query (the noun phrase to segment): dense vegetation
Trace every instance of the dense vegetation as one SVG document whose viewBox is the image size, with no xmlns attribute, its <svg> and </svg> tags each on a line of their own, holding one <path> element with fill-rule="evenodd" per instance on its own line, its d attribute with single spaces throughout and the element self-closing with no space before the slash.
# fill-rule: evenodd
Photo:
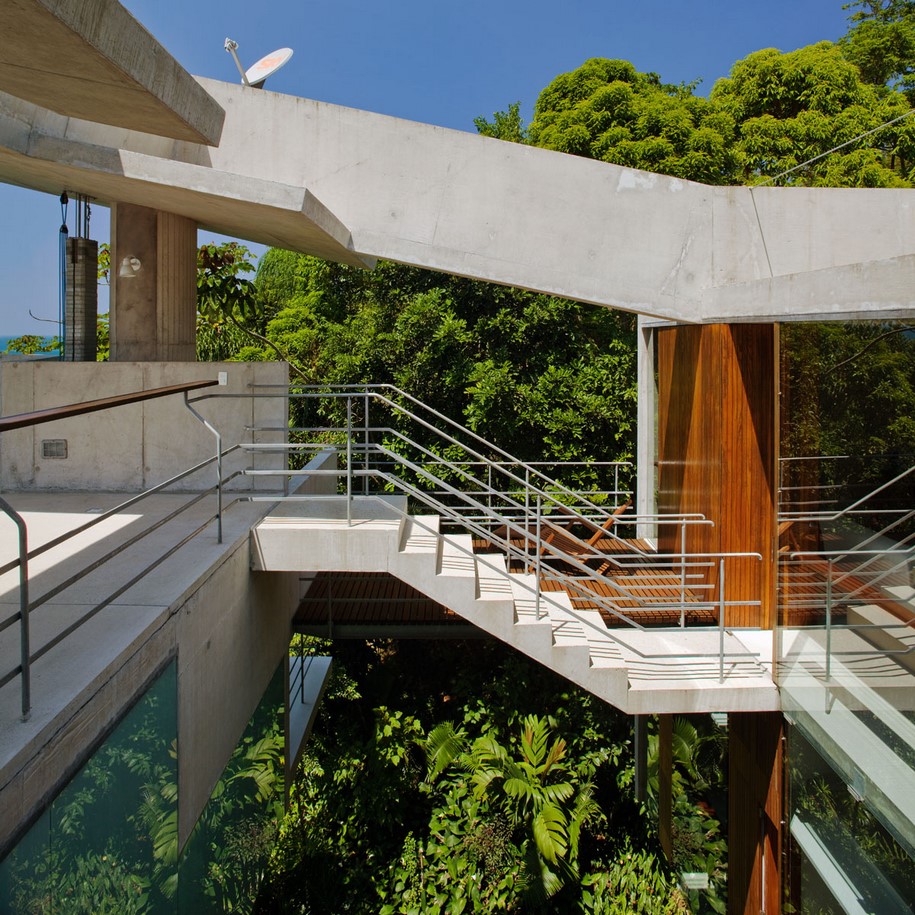
<svg viewBox="0 0 915 915">
<path fill-rule="evenodd" d="M 657 760 L 656 737 L 649 744 L 651 800 L 644 810 L 633 800 L 630 721 L 597 699 L 497 642 L 380 642 L 325 645 L 335 656 L 336 674 L 306 748 L 283 831 L 258 900 L 258 911 L 327 913 L 526 912 L 672 913 L 689 911 L 687 899 L 676 883 L 680 870 L 708 872 L 713 890 L 703 895 L 700 911 L 723 911 L 724 839 L 714 808 L 723 802 L 722 737 L 708 719 L 676 721 L 676 855 L 671 865 L 665 864 L 652 833 Z"/>
</svg>

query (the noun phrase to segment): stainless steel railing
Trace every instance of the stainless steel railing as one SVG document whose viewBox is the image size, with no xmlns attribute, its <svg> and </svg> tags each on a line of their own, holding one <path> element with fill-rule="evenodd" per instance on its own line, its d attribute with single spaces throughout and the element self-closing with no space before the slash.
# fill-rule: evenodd
<svg viewBox="0 0 915 915">
<path fill-rule="evenodd" d="M 763 559 L 758 553 L 689 553 L 686 533 L 691 527 L 712 523 L 700 515 L 647 516 L 617 511 L 620 507 L 619 468 L 614 468 L 614 499 L 610 504 L 562 483 L 535 466 L 522 461 L 391 386 L 358 386 L 289 388 L 290 400 L 304 400 L 330 418 L 325 423 L 296 426 L 291 431 L 309 438 L 283 446 L 255 445 L 254 449 L 284 447 L 292 452 L 324 448 L 333 443 L 345 467 L 329 472 L 339 475 L 350 522 L 355 493 L 399 492 L 502 551 L 516 566 L 534 573 L 539 615 L 543 579 L 558 582 L 572 595 L 595 606 L 623 624 L 643 628 L 632 615 L 635 610 L 679 612 L 682 627 L 687 606 L 716 615 L 722 628 L 727 606 L 760 606 L 760 600 L 726 601 L 724 582 L 724 560 L 740 558 Z M 680 527 L 680 551 L 660 555 L 616 534 L 614 526 L 648 521 Z M 629 573 L 646 575 L 645 584 L 622 584 L 615 578 Z M 668 596 L 649 594 L 659 589 L 646 576 L 664 577 Z M 612 553 L 589 542 L 588 533 L 614 545 Z M 275 391 L 260 389 L 251 396 L 276 396 Z M 423 443 L 403 429 L 411 427 L 423 435 Z M 277 476 L 277 471 L 266 470 L 253 472 Z"/>
<path fill-rule="evenodd" d="M 237 444 L 223 452 L 218 431 L 189 405 L 188 392 L 216 385 L 216 380 L 188 383 L 73 404 L 32 413 L 0 418 L 0 432 L 12 430 L 181 393 L 190 412 L 215 435 L 217 444 L 215 455 L 124 501 L 111 509 L 97 514 L 81 525 L 32 549 L 28 545 L 28 532 L 25 520 L 7 500 L 0 496 L 0 508 L 18 527 L 18 557 L 0 566 L 0 575 L 19 568 L 19 610 L 0 621 L 0 633 L 19 623 L 20 635 L 20 659 L 18 664 L 0 674 L 0 689 L 19 676 L 21 696 L 21 720 L 28 720 L 31 710 L 31 668 L 34 663 L 71 635 L 215 521 L 218 541 L 222 543 L 223 486 L 241 473 L 240 469 L 223 480 L 222 458 L 239 449 Z M 216 513 L 142 568 L 127 581 L 35 650 L 31 644 L 31 615 L 56 596 L 212 494 L 217 498 Z M 29 572 L 30 561 L 177 483 L 213 465 L 216 469 L 216 482 L 167 514 L 39 596 L 33 598 Z"/>
</svg>

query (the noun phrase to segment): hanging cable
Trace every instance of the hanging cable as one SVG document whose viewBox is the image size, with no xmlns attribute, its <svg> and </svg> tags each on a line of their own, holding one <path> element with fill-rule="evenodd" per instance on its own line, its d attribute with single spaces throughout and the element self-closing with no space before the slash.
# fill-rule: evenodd
<svg viewBox="0 0 915 915">
<path fill-rule="evenodd" d="M 61 224 L 59 234 L 59 307 L 58 322 L 59 360 L 63 361 L 65 356 L 66 293 L 67 289 L 67 239 L 69 234 L 67 224 L 67 212 L 69 199 L 66 190 L 60 195 L 61 217 Z"/>
<path fill-rule="evenodd" d="M 776 181 L 794 172 L 804 168 L 840 150 L 874 134 L 898 122 L 915 114 L 915 107 L 880 125 L 799 164 L 774 176 L 761 181 L 750 187 L 760 187 Z"/>
</svg>

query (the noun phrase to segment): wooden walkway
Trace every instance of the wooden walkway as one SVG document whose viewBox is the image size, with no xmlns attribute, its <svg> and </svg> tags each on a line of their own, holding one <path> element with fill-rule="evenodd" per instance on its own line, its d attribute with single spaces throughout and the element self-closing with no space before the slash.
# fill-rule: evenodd
<svg viewBox="0 0 915 915">
<path fill-rule="evenodd" d="M 300 605 L 294 620 L 296 629 L 319 626 L 327 626 L 329 622 L 334 626 L 406 625 L 415 626 L 467 626 L 461 617 L 398 579 L 386 573 L 321 572 L 316 575 Z"/>
</svg>

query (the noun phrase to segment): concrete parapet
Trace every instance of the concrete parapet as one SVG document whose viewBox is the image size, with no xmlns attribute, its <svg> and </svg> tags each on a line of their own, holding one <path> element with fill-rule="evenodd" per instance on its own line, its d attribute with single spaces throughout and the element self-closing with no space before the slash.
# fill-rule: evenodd
<svg viewBox="0 0 915 915">
<path fill-rule="evenodd" d="M 139 491 L 157 484 L 215 455 L 215 438 L 186 408 L 180 394 L 174 396 L 4 433 L 0 447 L 0 487 L 4 490 Z M 206 397 L 196 407 L 223 435 L 223 448 L 242 442 L 282 442 L 284 431 L 258 432 L 257 428 L 286 429 L 287 403 L 282 387 L 275 397 L 248 398 L 254 384 L 286 385 L 288 371 L 283 363 L 64 363 L 44 360 L 0 363 L 0 414 L 7 416 L 122 393 L 151 389 L 181 382 L 217 378 L 218 373 L 226 372 L 228 385 L 197 393 Z M 285 467 L 284 453 L 236 452 L 225 459 L 224 476 L 252 465 L 260 469 Z M 177 490 L 194 491 L 215 485 L 216 469 L 211 466 L 175 485 Z M 238 477 L 227 485 L 232 489 L 276 489 L 281 481 L 271 477 Z"/>
</svg>

